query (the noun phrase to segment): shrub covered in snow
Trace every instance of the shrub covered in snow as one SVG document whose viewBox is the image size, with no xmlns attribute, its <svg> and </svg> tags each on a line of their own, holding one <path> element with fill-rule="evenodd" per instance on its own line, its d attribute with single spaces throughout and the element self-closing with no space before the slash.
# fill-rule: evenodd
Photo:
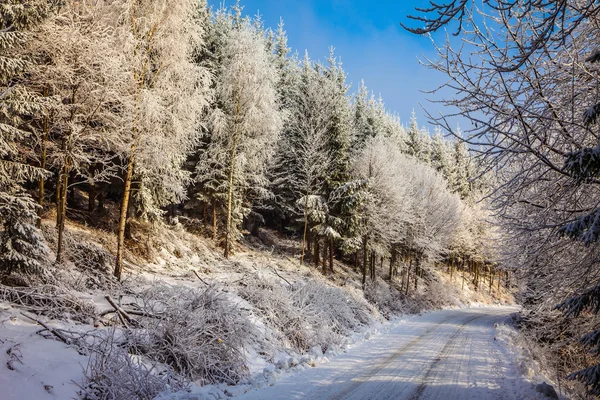
<svg viewBox="0 0 600 400">
<path fill-rule="evenodd" d="M 209 287 L 203 290 L 163 285 L 156 285 L 140 293 L 140 313 L 148 316 L 139 318 L 144 328 L 132 330 L 130 341 L 133 351 L 147 356 L 156 361 L 170 366 L 177 372 L 202 384 L 225 382 L 234 385 L 249 374 L 243 350 L 245 345 L 253 343 L 257 337 L 256 329 L 251 323 L 246 314 L 226 297 L 226 293 L 214 287 Z"/>
<path fill-rule="evenodd" d="M 373 321 L 371 310 L 365 302 L 360 301 L 339 288 L 314 281 L 300 282 L 287 287 L 260 276 L 250 276 L 241 283 L 238 291 L 240 295 L 259 311 L 261 317 L 275 333 L 284 346 L 287 346 L 300 353 L 307 351 L 315 346 L 319 346 L 324 351 L 333 346 L 343 345 L 348 335 Z"/>
<path fill-rule="evenodd" d="M 84 400 L 113 400 L 118 399 L 151 400 L 161 393 L 186 389 L 187 385 L 183 379 L 167 370 L 160 371 L 155 364 L 145 363 L 139 358 L 135 358 L 130 355 L 117 343 L 115 330 L 110 330 L 94 345 L 84 376 L 84 381 L 80 393 Z"/>
<path fill-rule="evenodd" d="M 371 303 L 375 305 L 384 316 L 389 319 L 392 315 L 401 313 L 405 311 L 403 305 L 403 296 L 398 290 L 378 278 L 375 282 L 370 280 L 366 282 L 364 293 L 365 298 Z"/>
<path fill-rule="evenodd" d="M 82 322 L 85 322 L 96 315 L 96 309 L 93 303 L 82 299 L 69 291 L 57 285 L 44 285 L 28 287 L 11 287 L 0 284 L 0 300 L 17 304 L 27 310 L 37 314 L 41 314 L 51 318 L 65 317 Z"/>
</svg>

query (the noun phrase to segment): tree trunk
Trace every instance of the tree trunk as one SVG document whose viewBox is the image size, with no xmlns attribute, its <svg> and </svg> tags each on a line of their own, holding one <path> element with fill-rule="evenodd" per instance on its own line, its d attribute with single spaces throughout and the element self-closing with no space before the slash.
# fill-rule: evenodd
<svg viewBox="0 0 600 400">
<path fill-rule="evenodd" d="M 359 257 L 358 252 L 357 250 L 354 254 L 354 271 L 357 272 L 359 271 Z"/>
<path fill-rule="evenodd" d="M 410 282 L 410 274 L 412 267 L 412 261 L 413 263 L 412 257 L 409 257 L 409 263 L 407 268 L 406 269 L 406 281 L 405 296 L 407 296 L 409 292 Z"/>
<path fill-rule="evenodd" d="M 229 185 L 228 190 L 227 213 L 225 241 L 224 257 L 228 259 L 230 252 L 231 241 L 232 219 L 233 186 L 235 171 L 235 161 L 237 150 L 239 127 L 239 123 L 238 119 L 241 111 L 241 96 L 238 92 L 235 119 L 235 126 L 233 138 L 233 142 L 231 152 L 230 159 Z"/>
<path fill-rule="evenodd" d="M 390 261 L 389 274 L 389 280 L 391 281 L 396 274 L 395 271 L 397 260 L 397 251 L 396 246 L 392 246 Z"/>
<path fill-rule="evenodd" d="M 125 230 L 128 211 L 134 164 L 135 145 L 132 145 L 131 153 L 128 161 L 124 184 L 124 191 L 120 211 L 118 230 L 118 237 L 117 250 L 116 263 L 114 272 L 114 276 L 120 281 L 121 280 L 123 259 L 124 246 Z"/>
<path fill-rule="evenodd" d="M 329 261 L 330 271 L 333 275 L 334 273 L 334 251 L 333 240 L 331 237 L 329 240 Z"/>
<path fill-rule="evenodd" d="M 132 202 L 130 201 L 128 205 L 128 207 L 125 221 L 125 240 L 129 240 L 133 239 L 132 232 L 131 218 L 130 217 L 134 211 Z M 132 184 L 133 186 L 133 181 Z"/>
<path fill-rule="evenodd" d="M 303 234 L 302 245 L 301 254 L 300 265 L 302 265 L 304 261 L 306 242 L 307 235 L 308 217 L 308 192 L 305 196 L 304 213 L 304 223 Z"/>
<path fill-rule="evenodd" d="M 327 272 L 327 256 L 328 242 L 325 237 L 324 239 L 323 242 L 324 247 L 323 245 L 322 264 L 322 268 L 323 274 L 326 274 Z"/>
<path fill-rule="evenodd" d="M 375 251 L 372 251 L 371 253 L 370 268 L 370 277 L 372 281 L 375 281 L 376 255 Z"/>
<path fill-rule="evenodd" d="M 69 173 L 68 171 L 70 168 L 68 160 L 65 160 L 65 165 L 63 166 L 63 170 L 62 174 L 60 178 L 61 182 L 60 205 L 60 213 L 57 217 L 58 223 L 58 238 L 57 249 L 56 262 L 58 263 L 62 262 L 64 228 L 66 216 L 67 202 L 67 196 Z"/>
<path fill-rule="evenodd" d="M 318 235 L 315 235 L 314 238 L 314 264 L 315 268 L 319 269 L 320 251 L 320 244 L 319 240 Z"/>
<path fill-rule="evenodd" d="M 367 257 L 368 245 L 368 241 L 367 236 L 363 237 L 363 255 L 362 276 L 362 286 L 364 290 L 364 288 L 366 283 L 367 267 Z"/>
<path fill-rule="evenodd" d="M 217 210 L 216 199 L 213 199 L 212 205 L 213 213 L 212 217 L 213 227 L 213 241 L 216 242 L 217 240 Z"/>
<path fill-rule="evenodd" d="M 415 261 L 415 269 L 414 288 L 415 292 L 417 291 L 418 287 L 418 279 L 420 271 L 420 259 L 417 257 Z"/>
<path fill-rule="evenodd" d="M 96 204 L 97 190 L 96 185 L 90 182 L 90 186 L 88 196 L 88 211 L 90 214 L 94 212 L 96 208 Z"/>
</svg>

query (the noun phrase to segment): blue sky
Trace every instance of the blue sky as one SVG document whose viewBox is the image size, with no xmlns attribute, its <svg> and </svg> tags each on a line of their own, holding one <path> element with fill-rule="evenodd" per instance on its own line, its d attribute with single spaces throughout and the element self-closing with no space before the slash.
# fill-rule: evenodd
<svg viewBox="0 0 600 400">
<path fill-rule="evenodd" d="M 275 29 L 282 17 L 289 37 L 289 46 L 302 55 L 306 48 L 313 60 L 324 60 L 328 53 L 329 46 L 333 46 L 337 56 L 341 58 L 345 70 L 348 74 L 348 82 L 354 84 L 350 90 L 354 90 L 363 78 L 368 88 L 377 95 L 381 94 L 388 109 L 399 114 L 403 121 L 407 122 L 414 107 L 420 125 L 426 124 L 426 120 L 420 104 L 433 112 L 438 111 L 440 106 L 425 102 L 431 95 L 421 93 L 420 90 L 431 90 L 444 83 L 444 75 L 420 65 L 418 59 L 424 56 L 435 57 L 430 39 L 408 33 L 400 26 L 400 22 L 408 22 L 406 15 L 415 13 L 414 8 L 419 6 L 424 7 L 430 4 L 428 0 L 405 1 L 323 0 L 241 0 L 245 15 L 256 15 L 259 11 L 266 25 Z M 223 2 L 219 0 L 209 0 L 209 5 L 216 7 Z M 228 0 L 225 4 L 230 7 L 236 0 Z"/>
</svg>

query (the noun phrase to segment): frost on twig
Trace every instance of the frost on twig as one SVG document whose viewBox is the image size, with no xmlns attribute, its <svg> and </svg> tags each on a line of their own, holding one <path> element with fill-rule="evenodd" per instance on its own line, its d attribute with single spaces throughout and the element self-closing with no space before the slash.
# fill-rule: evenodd
<svg viewBox="0 0 600 400">
<path fill-rule="evenodd" d="M 0 299 L 16 304 L 28 311 L 44 315 L 53 318 L 67 316 L 74 320 L 84 322 L 95 316 L 96 312 L 95 306 L 91 303 L 81 299 L 75 296 L 66 290 L 54 285 L 46 285 L 30 287 L 11 287 L 0 284 Z"/>
<path fill-rule="evenodd" d="M 352 296 L 341 289 L 316 282 L 301 282 L 288 286 L 283 286 L 263 277 L 249 276 L 238 289 L 239 295 L 259 310 L 261 315 L 279 342 L 295 351 L 303 353 L 317 345 L 324 351 L 330 347 L 343 345 L 350 334 L 373 321 L 373 311 L 364 299 Z"/>
<path fill-rule="evenodd" d="M 132 399 L 149 400 L 164 392 L 184 390 L 188 386 L 186 381 L 168 369 L 162 368 L 154 362 L 145 362 L 140 358 L 134 357 L 127 353 L 119 344 L 117 331 L 113 329 L 107 332 L 94 347 L 87 366 L 84 372 L 84 381 L 81 387 L 80 395 L 86 400 Z"/>
<path fill-rule="evenodd" d="M 139 320 L 144 328 L 131 330 L 128 340 L 131 351 L 147 356 L 153 360 L 169 366 L 178 373 L 202 384 L 221 383 L 235 384 L 249 375 L 243 348 L 254 342 L 257 336 L 255 328 L 244 313 L 226 298 L 226 294 L 213 286 L 200 290 L 177 288 L 165 285 L 156 285 L 140 294 L 140 313 L 148 316 L 140 316 Z"/>
</svg>

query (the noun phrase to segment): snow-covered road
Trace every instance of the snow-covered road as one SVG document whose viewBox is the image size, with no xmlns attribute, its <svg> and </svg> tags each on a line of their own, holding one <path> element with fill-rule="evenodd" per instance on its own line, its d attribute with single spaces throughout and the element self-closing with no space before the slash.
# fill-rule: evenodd
<svg viewBox="0 0 600 400">
<path fill-rule="evenodd" d="M 411 317 L 388 332 L 351 349 L 346 353 L 315 368 L 305 370 L 282 379 L 273 386 L 253 390 L 237 398 L 242 400 L 325 399 L 347 400 L 370 399 L 384 400 L 389 399 L 478 399 L 529 399 L 544 398 L 533 390 L 533 386 L 521 378 L 512 356 L 495 338 L 494 324 L 504 319 L 516 309 L 507 307 L 494 307 L 439 311 L 416 317 Z"/>
</svg>

